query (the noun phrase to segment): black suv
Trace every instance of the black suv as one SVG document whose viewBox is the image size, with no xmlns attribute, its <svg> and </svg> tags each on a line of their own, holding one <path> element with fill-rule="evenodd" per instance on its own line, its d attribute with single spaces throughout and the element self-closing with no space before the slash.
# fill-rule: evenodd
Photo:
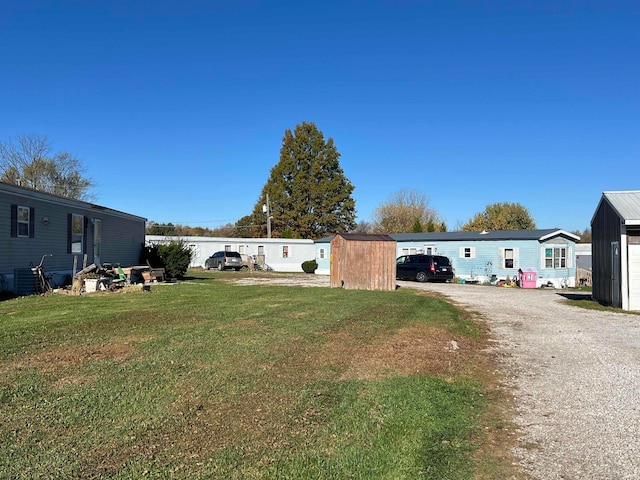
<svg viewBox="0 0 640 480">
<path fill-rule="evenodd" d="M 420 282 L 433 281 L 451 281 L 454 277 L 454 273 L 449 258 L 445 256 L 420 254 L 408 255 L 399 257 L 396 261 L 396 279 L 416 280 Z"/>
<path fill-rule="evenodd" d="M 208 269 L 216 268 L 221 271 L 225 270 L 227 268 L 233 268 L 237 271 L 241 269 L 243 265 L 242 257 L 238 252 L 224 251 L 220 251 L 215 253 L 205 261 L 205 269 L 210 270 Z"/>
</svg>

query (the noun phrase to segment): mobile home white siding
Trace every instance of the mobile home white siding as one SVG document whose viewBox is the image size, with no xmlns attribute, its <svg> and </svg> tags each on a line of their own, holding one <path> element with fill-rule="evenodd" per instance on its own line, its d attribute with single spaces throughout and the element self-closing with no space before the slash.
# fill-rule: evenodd
<svg viewBox="0 0 640 480">
<path fill-rule="evenodd" d="M 314 259 L 316 254 L 314 240 L 273 238 L 269 239 L 265 238 L 201 237 L 185 236 L 186 237 L 170 236 L 146 235 L 146 244 L 160 243 L 172 241 L 182 241 L 191 247 L 195 254 L 189 267 L 204 267 L 205 260 L 215 252 L 228 250 L 251 256 L 263 254 L 265 258 L 265 263 L 275 271 L 284 272 L 303 272 L 302 263 Z"/>
</svg>

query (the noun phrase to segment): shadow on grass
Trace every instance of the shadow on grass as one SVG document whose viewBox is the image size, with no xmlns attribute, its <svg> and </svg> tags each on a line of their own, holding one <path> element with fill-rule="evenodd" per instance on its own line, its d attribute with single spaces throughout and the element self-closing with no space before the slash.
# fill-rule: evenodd
<svg viewBox="0 0 640 480">
<path fill-rule="evenodd" d="M 583 301 L 585 300 L 590 301 L 594 301 L 590 292 L 576 292 L 568 293 L 562 292 L 564 293 L 558 293 L 558 295 L 568 300 Z"/>
<path fill-rule="evenodd" d="M 557 293 L 566 299 L 566 303 L 570 305 L 586 309 L 593 310 L 625 314 L 640 315 L 640 311 L 631 311 L 607 305 L 603 305 L 593 298 L 590 292 L 581 293 L 576 292 L 572 293 Z"/>
</svg>

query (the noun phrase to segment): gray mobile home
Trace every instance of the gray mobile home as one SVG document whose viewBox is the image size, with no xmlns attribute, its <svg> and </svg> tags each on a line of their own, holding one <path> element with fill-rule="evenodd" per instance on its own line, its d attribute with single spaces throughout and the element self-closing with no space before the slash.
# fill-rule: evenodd
<svg viewBox="0 0 640 480">
<path fill-rule="evenodd" d="M 40 192 L 0 182 L 0 290 L 13 290 L 14 272 L 38 264 L 45 254 L 44 271 L 53 275 L 53 283 L 61 283 L 61 279 L 73 272 L 74 258 L 80 268 L 86 260 L 87 264 L 118 263 L 124 265 L 134 265 L 138 263 L 145 238 L 145 218 L 110 209 L 99 205 Z"/>
</svg>

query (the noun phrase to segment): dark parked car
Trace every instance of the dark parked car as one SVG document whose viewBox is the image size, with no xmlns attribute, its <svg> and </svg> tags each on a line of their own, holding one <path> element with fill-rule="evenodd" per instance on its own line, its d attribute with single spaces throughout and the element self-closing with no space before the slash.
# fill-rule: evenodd
<svg viewBox="0 0 640 480">
<path fill-rule="evenodd" d="M 439 281 L 443 282 L 452 280 L 454 277 L 454 272 L 448 257 L 437 255 L 415 254 L 417 255 L 408 255 L 399 257 L 396 261 L 396 279 L 416 280 L 420 282 L 433 281 Z"/>
<path fill-rule="evenodd" d="M 218 270 L 222 271 L 228 268 L 232 268 L 238 271 L 242 268 L 243 262 L 240 253 L 228 251 L 220 251 L 215 253 L 205 261 L 205 268 L 208 270 L 216 267 Z"/>
</svg>

